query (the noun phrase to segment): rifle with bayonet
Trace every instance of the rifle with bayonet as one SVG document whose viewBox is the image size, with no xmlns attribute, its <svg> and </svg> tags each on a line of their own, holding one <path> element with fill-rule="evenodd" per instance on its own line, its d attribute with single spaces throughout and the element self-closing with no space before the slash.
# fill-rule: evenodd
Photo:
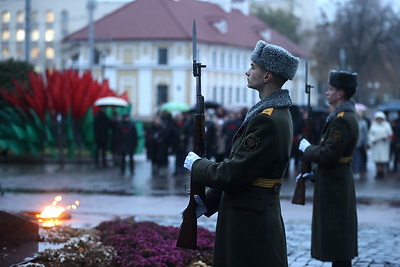
<svg viewBox="0 0 400 267">
<path fill-rule="evenodd" d="M 302 176 L 307 173 L 311 173 L 311 162 L 302 157 L 302 161 L 300 177 L 297 179 L 295 191 L 292 200 L 293 204 L 305 205 L 305 194 L 306 190 L 305 183 L 305 178 Z M 311 97 L 311 90 L 312 86 L 308 84 L 308 62 L 306 59 L 305 66 L 305 92 L 308 98 L 307 101 L 307 113 L 306 126 L 304 136 L 309 142 L 312 142 L 312 116 Z M 299 148 L 294 148 L 297 149 Z"/>
<path fill-rule="evenodd" d="M 204 103 L 204 98 L 201 93 L 201 68 L 205 68 L 207 66 L 197 62 L 197 43 L 196 22 L 193 20 L 193 36 L 192 40 L 193 58 L 193 75 L 196 79 L 196 112 L 194 116 L 194 127 L 193 150 L 195 153 L 201 157 L 205 157 L 205 146 L 206 148 L 205 139 L 205 126 Z M 203 201 L 205 198 L 205 187 L 191 182 L 190 185 L 190 196 L 189 203 L 182 215 L 183 219 L 180 230 L 177 242 L 177 247 L 193 249 L 197 249 L 197 225 L 196 206 L 197 204 L 193 196 L 198 194 Z"/>
</svg>

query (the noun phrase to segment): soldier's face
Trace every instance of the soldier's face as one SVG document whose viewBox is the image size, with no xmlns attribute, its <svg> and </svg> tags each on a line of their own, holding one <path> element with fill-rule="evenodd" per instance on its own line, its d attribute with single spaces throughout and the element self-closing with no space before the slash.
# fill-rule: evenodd
<svg viewBox="0 0 400 267">
<path fill-rule="evenodd" d="M 245 73 L 247 77 L 247 86 L 250 88 L 257 89 L 261 89 L 263 88 L 266 75 L 268 75 L 269 72 L 257 64 L 253 62 L 252 61 L 251 66 L 247 72 Z"/>
<path fill-rule="evenodd" d="M 342 97 L 342 93 L 344 93 L 340 90 L 338 90 L 334 87 L 330 86 L 329 87 L 325 94 L 326 94 L 327 99 L 328 103 L 334 107 L 336 107 Z"/>
</svg>

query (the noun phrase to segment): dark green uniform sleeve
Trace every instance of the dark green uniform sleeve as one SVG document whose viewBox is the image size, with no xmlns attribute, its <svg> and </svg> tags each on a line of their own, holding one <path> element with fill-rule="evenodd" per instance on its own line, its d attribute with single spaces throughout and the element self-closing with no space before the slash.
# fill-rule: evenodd
<svg viewBox="0 0 400 267">
<path fill-rule="evenodd" d="M 352 156 L 352 152 L 346 153 L 352 150 L 348 148 L 351 147 L 354 142 L 354 128 L 349 120 L 343 117 L 338 117 L 333 119 L 329 128 L 328 128 L 326 133 L 324 133 L 321 141 L 319 145 L 312 145 L 307 148 L 303 155 L 306 159 L 325 167 L 333 166 L 337 165 L 338 161 L 341 157 L 348 156 Z"/>
<path fill-rule="evenodd" d="M 195 162 L 192 171 L 192 181 L 222 191 L 235 192 L 244 190 L 249 187 L 256 177 L 263 177 L 279 153 L 276 124 L 272 118 L 264 114 L 257 114 L 249 123 L 243 137 L 234 143 L 232 152 L 229 159 L 226 159 L 220 163 L 216 163 L 204 158 Z M 276 177 L 267 177 L 271 179 Z"/>
</svg>

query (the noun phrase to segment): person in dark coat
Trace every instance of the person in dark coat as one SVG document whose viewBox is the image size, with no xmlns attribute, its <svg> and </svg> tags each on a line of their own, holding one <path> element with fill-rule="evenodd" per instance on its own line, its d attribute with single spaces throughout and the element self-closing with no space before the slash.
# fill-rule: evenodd
<svg viewBox="0 0 400 267">
<path fill-rule="evenodd" d="M 186 173 L 183 165 L 185 157 L 188 151 L 188 124 L 183 113 L 177 113 L 171 125 L 171 129 L 172 149 L 175 156 L 175 168 L 174 175 L 177 176 Z"/>
<path fill-rule="evenodd" d="M 398 166 L 400 162 L 400 112 L 398 112 L 398 118 L 394 121 L 393 130 L 394 137 L 393 142 L 393 166 L 393 172 L 397 172 L 398 170 Z"/>
<path fill-rule="evenodd" d="M 118 148 L 117 150 L 121 156 L 121 175 L 125 175 L 126 155 L 129 159 L 129 166 L 130 174 L 133 175 L 135 166 L 134 157 L 135 152 L 137 147 L 137 139 L 138 141 L 136 126 L 131 120 L 129 114 L 124 114 L 122 120 L 118 125 L 117 135 L 118 137 Z"/>
<path fill-rule="evenodd" d="M 285 81 L 293 79 L 298 66 L 299 60 L 281 47 L 269 44 L 259 40 L 251 56 L 251 68 L 245 73 L 247 77 L 247 86 L 258 91 L 261 100 L 248 111 L 245 118 L 233 139 L 232 151 L 229 157 L 218 163 L 201 157 L 190 151 L 185 161 L 185 167 L 191 171 L 191 183 L 208 186 L 205 199 L 198 199 L 196 208 L 208 217 L 218 211 L 218 216 L 212 267 L 227 266 L 231 267 L 288 266 L 286 240 L 283 219 L 282 219 L 279 193 L 283 177 L 289 162 L 293 135 L 293 125 L 289 108 L 292 104 L 288 90 L 281 89 Z"/>
<path fill-rule="evenodd" d="M 95 163 L 96 167 L 99 167 L 99 157 L 101 154 L 101 159 L 102 165 L 103 167 L 107 167 L 106 156 L 107 146 L 108 148 L 109 137 L 110 121 L 105 112 L 105 110 L 102 106 L 97 113 L 94 118 L 94 135 L 96 147 L 95 148 Z"/>
<path fill-rule="evenodd" d="M 119 166 L 121 161 L 121 156 L 118 150 L 118 146 L 119 142 L 118 137 L 119 139 L 118 132 L 118 127 L 121 121 L 120 115 L 115 111 L 114 110 L 112 119 L 110 120 L 111 136 L 111 151 L 113 159 L 113 162 L 114 166 Z"/>
<path fill-rule="evenodd" d="M 226 115 L 226 111 L 223 106 L 219 106 L 216 110 L 215 115 L 213 119 L 215 131 L 215 138 L 214 145 L 215 143 L 213 154 L 214 157 L 216 162 L 221 162 L 225 158 L 226 144 L 225 135 L 223 135 L 223 127 L 227 116 Z M 207 147 L 207 143 L 206 141 L 206 145 Z"/>
<path fill-rule="evenodd" d="M 239 117 L 237 113 L 233 111 L 232 111 L 228 113 L 229 118 L 225 121 L 223 126 L 222 133 L 225 137 L 225 143 L 226 141 L 225 148 L 225 153 L 224 157 L 228 158 L 232 148 L 232 140 L 235 134 L 239 128 L 242 122 Z"/>
<path fill-rule="evenodd" d="M 303 152 L 303 157 L 317 165 L 314 169 L 314 192 L 312 226 L 311 257 L 323 261 L 332 262 L 332 266 L 351 266 L 351 260 L 358 255 L 358 248 L 357 233 L 358 229 L 355 190 L 352 169 L 352 156 L 356 147 L 359 133 L 357 117 L 355 111 L 355 103 L 350 99 L 355 94 L 358 81 L 358 74 L 345 71 L 333 71 L 329 72 L 329 88 L 326 95 L 329 104 L 333 107 L 333 111 L 329 114 L 323 128 L 319 145 L 311 145 L 305 138 L 300 141 L 299 149 Z"/>
<path fill-rule="evenodd" d="M 152 167 L 152 174 L 158 175 L 161 170 L 165 169 L 168 165 L 168 158 L 170 142 L 170 132 L 159 114 L 157 114 L 154 118 L 152 123 L 146 132 L 146 140 L 147 158 L 151 161 Z"/>
<path fill-rule="evenodd" d="M 206 112 L 205 119 L 205 126 L 206 146 L 206 157 L 209 159 L 215 157 L 216 147 L 216 129 L 214 121 L 212 117 L 209 112 Z M 186 156 L 187 151 L 184 155 Z"/>
</svg>

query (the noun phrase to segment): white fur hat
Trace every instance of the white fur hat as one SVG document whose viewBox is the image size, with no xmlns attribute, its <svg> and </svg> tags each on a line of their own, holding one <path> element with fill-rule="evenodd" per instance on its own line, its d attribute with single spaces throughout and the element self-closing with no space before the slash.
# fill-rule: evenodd
<svg viewBox="0 0 400 267">
<path fill-rule="evenodd" d="M 384 112 L 380 111 L 377 111 L 374 115 L 374 119 L 380 118 L 384 120 L 387 120 L 386 115 L 385 116 Z"/>
<path fill-rule="evenodd" d="M 251 60 L 257 64 L 261 66 L 267 70 L 277 74 L 291 81 L 294 77 L 300 60 L 282 47 L 266 43 L 266 42 L 261 40 L 257 42 L 254 50 L 251 55 Z"/>
</svg>

